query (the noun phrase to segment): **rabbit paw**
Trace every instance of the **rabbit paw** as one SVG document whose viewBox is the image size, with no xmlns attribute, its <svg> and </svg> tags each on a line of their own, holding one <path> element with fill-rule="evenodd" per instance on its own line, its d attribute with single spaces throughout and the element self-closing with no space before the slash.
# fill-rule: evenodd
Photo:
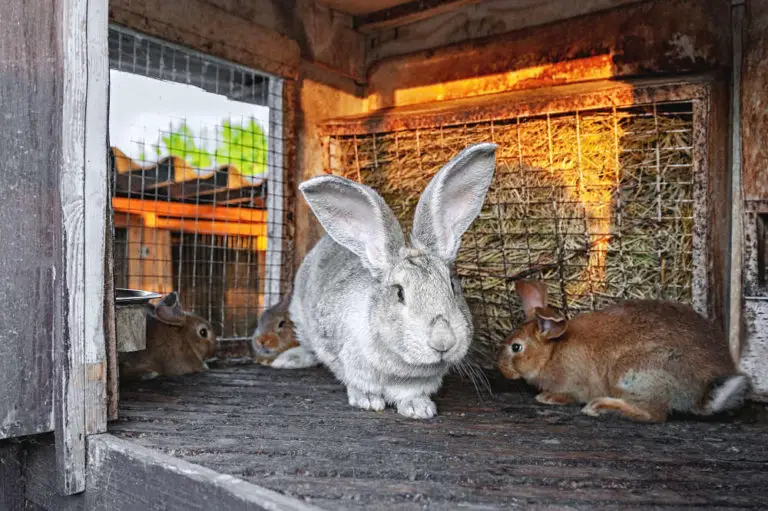
<svg viewBox="0 0 768 511">
<path fill-rule="evenodd" d="M 666 417 L 665 406 L 647 407 L 637 405 L 618 398 L 604 397 L 600 397 L 592 400 L 585 406 L 581 410 L 584 414 L 595 417 L 611 412 L 618 413 L 624 417 L 633 420 L 643 422 L 663 422 Z"/>
<path fill-rule="evenodd" d="M 319 362 L 313 353 L 301 346 L 286 350 L 282 353 L 271 363 L 271 367 L 281 369 L 299 369 L 312 367 L 318 365 Z"/>
<path fill-rule="evenodd" d="M 380 411 L 384 410 L 386 404 L 382 395 L 373 393 L 368 393 L 352 388 L 347 388 L 348 396 L 348 401 L 351 406 L 367 410 Z"/>
<path fill-rule="evenodd" d="M 547 392 L 540 392 L 535 398 L 539 403 L 551 405 L 564 405 L 568 404 L 572 402 L 571 398 L 567 395 Z"/>
<path fill-rule="evenodd" d="M 402 415 L 410 418 L 419 419 L 425 419 L 434 417 L 437 413 L 436 405 L 432 400 L 425 396 L 408 400 L 397 402 L 397 412 Z"/>
</svg>

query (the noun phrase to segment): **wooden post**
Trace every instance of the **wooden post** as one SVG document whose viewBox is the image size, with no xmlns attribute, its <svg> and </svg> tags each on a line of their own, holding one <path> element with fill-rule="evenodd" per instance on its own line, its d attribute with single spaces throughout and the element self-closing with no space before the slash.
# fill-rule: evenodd
<svg viewBox="0 0 768 511">
<path fill-rule="evenodd" d="M 264 309 L 272 306 L 280 300 L 281 284 L 281 272 L 283 243 L 283 214 L 286 207 L 284 186 L 283 141 L 283 80 L 270 76 L 268 89 L 269 122 L 268 145 L 268 153 L 267 220 L 268 224 L 265 277 L 263 282 L 264 302 Z"/>
<path fill-rule="evenodd" d="M 55 427 L 57 474 L 60 490 L 67 495 L 85 491 L 86 435 L 106 430 L 106 364 L 103 305 L 104 297 L 104 257 L 107 145 L 108 45 L 107 0 L 63 0 L 58 3 L 60 26 L 57 34 L 63 54 L 61 138 L 61 165 L 59 171 L 59 193 L 61 204 L 61 224 L 60 247 L 62 274 L 55 276 L 55 295 L 58 301 L 54 336 L 55 356 Z"/>
</svg>

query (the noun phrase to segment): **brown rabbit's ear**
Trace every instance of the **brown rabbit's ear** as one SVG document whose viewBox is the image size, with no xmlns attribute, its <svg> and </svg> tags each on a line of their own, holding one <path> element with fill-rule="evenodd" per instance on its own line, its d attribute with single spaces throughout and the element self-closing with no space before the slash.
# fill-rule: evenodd
<svg viewBox="0 0 768 511">
<path fill-rule="evenodd" d="M 515 281 L 515 289 L 522 301 L 524 311 L 527 320 L 532 320 L 534 317 L 534 311 L 538 308 L 546 307 L 547 301 L 547 292 L 545 284 L 540 281 Z"/>
<path fill-rule="evenodd" d="M 567 329 L 567 320 L 561 312 L 556 310 L 551 307 L 536 307 L 535 314 L 538 330 L 543 337 L 549 340 L 554 340 L 563 336 Z"/>
<path fill-rule="evenodd" d="M 155 316 L 162 322 L 170 325 L 179 326 L 183 324 L 185 320 L 185 316 L 181 306 L 177 292 L 173 291 L 162 298 L 155 307 Z"/>
</svg>

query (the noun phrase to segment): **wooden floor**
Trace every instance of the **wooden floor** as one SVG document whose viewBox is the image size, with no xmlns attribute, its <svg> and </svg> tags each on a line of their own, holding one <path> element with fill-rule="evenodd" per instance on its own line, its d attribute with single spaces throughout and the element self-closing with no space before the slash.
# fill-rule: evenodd
<svg viewBox="0 0 768 511">
<path fill-rule="evenodd" d="M 479 397 L 472 385 L 457 378 L 449 379 L 437 400 L 440 417 L 426 421 L 407 420 L 388 410 L 379 414 L 349 408 L 344 390 L 325 370 L 279 371 L 251 365 L 217 368 L 206 374 L 145 383 L 121 391 L 121 418 L 110 427 L 114 434 L 193 462 L 305 500 L 324 509 L 404 509 L 594 508 L 662 507 L 768 508 L 768 413 L 764 405 L 752 405 L 737 416 L 710 421 L 675 420 L 663 425 L 641 425 L 610 418 L 596 419 L 578 414 L 578 407 L 552 407 L 535 403 L 531 390 L 493 380 L 494 394 Z"/>
</svg>

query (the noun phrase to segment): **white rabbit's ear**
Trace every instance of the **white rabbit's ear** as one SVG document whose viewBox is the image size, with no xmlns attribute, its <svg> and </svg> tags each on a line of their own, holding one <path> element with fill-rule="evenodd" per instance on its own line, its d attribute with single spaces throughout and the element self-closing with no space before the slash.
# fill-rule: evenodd
<svg viewBox="0 0 768 511">
<path fill-rule="evenodd" d="M 404 243 L 402 230 L 396 218 L 381 196 L 369 187 L 338 176 L 325 175 L 312 178 L 302 183 L 299 188 L 317 218 L 325 230 L 335 241 L 355 254 L 372 273 L 377 274 L 390 268 Z"/>
<path fill-rule="evenodd" d="M 447 261 L 455 260 L 460 245 L 461 237 L 480 213 L 487 191 L 491 184 L 496 166 L 496 144 L 484 143 L 468 147 L 458 154 L 435 175 L 422 194 L 416 209 L 412 233 L 413 244 L 425 248 Z"/>
<path fill-rule="evenodd" d="M 185 320 L 185 316 L 181 306 L 177 292 L 173 291 L 162 298 L 155 307 L 154 313 L 157 318 L 164 323 L 171 325 L 178 326 L 183 324 Z"/>
</svg>

